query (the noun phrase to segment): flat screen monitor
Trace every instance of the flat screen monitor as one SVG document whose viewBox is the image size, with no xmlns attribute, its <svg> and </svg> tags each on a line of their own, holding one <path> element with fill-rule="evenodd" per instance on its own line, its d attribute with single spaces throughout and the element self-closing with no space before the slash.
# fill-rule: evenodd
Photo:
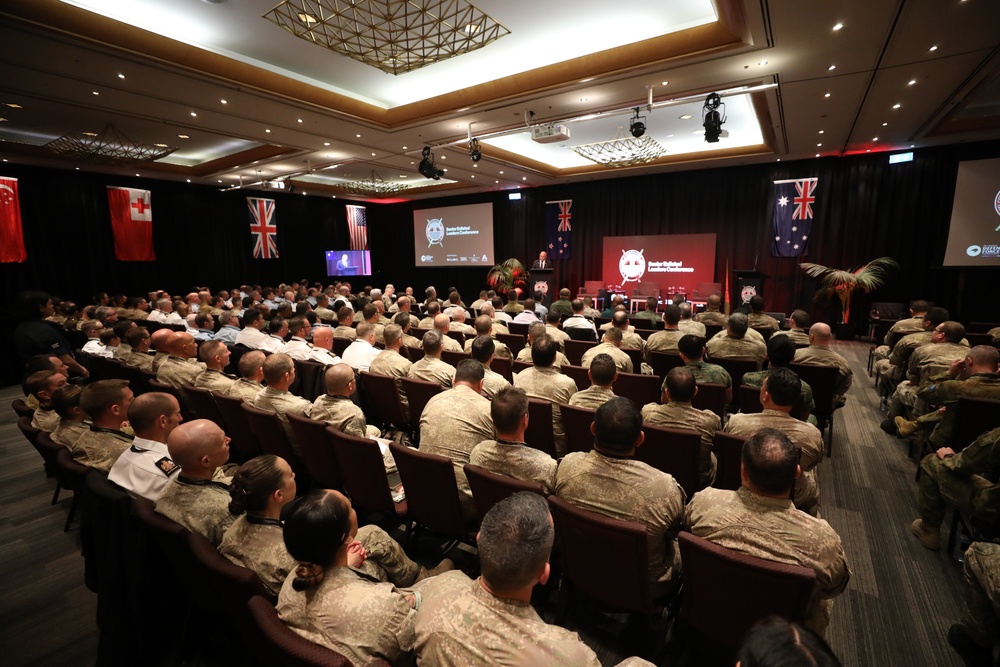
<svg viewBox="0 0 1000 667">
<path fill-rule="evenodd" d="M 972 267 L 977 266 L 1000 267 L 1000 159 L 961 161 L 959 165 L 948 238 L 943 265 Z"/>
<path fill-rule="evenodd" d="M 493 207 L 490 203 L 417 210 L 413 211 L 415 266 L 492 266 L 494 262 Z"/>
<path fill-rule="evenodd" d="M 364 276 L 371 275 L 370 250 L 330 250 L 325 252 L 327 272 L 327 276 Z"/>
</svg>

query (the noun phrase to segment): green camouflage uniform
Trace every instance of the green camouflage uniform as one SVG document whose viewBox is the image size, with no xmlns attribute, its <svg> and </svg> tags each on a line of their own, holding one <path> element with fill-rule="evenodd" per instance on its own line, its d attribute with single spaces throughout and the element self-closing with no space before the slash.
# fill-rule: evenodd
<svg viewBox="0 0 1000 667">
<path fill-rule="evenodd" d="M 928 454 L 921 462 L 922 474 L 919 483 L 918 505 L 924 525 L 932 527 L 940 526 L 943 521 L 947 502 L 956 506 L 972 517 L 975 524 L 992 534 L 1000 527 L 1000 485 L 980 476 L 984 473 L 997 471 L 1000 467 L 1000 427 L 985 433 L 961 452 L 944 459 L 939 458 L 936 453 Z"/>
<path fill-rule="evenodd" d="M 992 647 L 1000 633 L 1000 565 L 1000 544 L 988 542 L 974 542 L 966 552 L 963 568 L 965 580 L 965 594 L 967 607 L 962 618 L 963 623 L 968 627 L 970 636 L 982 646 Z"/>
<path fill-rule="evenodd" d="M 748 325 L 750 328 L 763 329 L 770 329 L 774 332 L 779 330 L 780 328 L 778 321 L 772 317 L 763 313 L 752 313 L 748 315 Z"/>
<path fill-rule="evenodd" d="M 810 423 L 816 426 L 816 420 L 812 413 L 815 408 L 813 393 L 811 386 L 800 378 L 801 386 L 800 398 L 793 407 L 792 413 L 796 418 Z M 741 384 L 758 388 L 762 388 L 764 379 L 768 376 L 770 369 L 766 370 L 745 373 Z"/>
<path fill-rule="evenodd" d="M 944 406 L 944 413 L 936 410 L 917 418 L 922 427 L 936 422 L 930 441 L 939 448 L 949 446 L 951 439 L 957 402 L 960 397 L 981 398 L 1000 400 L 1000 373 L 980 373 L 971 376 L 965 380 L 951 380 L 948 375 L 937 376 L 930 379 L 934 383 L 919 393 L 918 397 L 930 406 Z"/>
<path fill-rule="evenodd" d="M 709 363 L 701 360 L 687 362 L 684 367 L 691 370 L 695 378 L 696 384 L 721 384 L 728 388 L 732 388 L 732 378 L 726 370 L 718 365 Z M 660 390 L 665 386 L 665 379 Z"/>
</svg>

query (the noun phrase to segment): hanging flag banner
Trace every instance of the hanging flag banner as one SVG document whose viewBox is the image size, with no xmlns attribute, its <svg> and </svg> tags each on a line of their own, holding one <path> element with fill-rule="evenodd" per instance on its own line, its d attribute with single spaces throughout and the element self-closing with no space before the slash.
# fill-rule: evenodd
<svg viewBox="0 0 1000 667">
<path fill-rule="evenodd" d="M 807 246 L 813 220 L 813 206 L 816 202 L 816 190 L 818 178 L 809 178 L 774 181 L 773 214 L 773 228 L 772 255 L 778 257 L 796 257 L 803 254 Z"/>
<path fill-rule="evenodd" d="M 253 258 L 270 259 L 279 258 L 276 240 L 277 230 L 275 216 L 275 200 L 269 199 L 248 197 L 247 201 L 250 215 L 250 229 L 252 238 L 254 242 L 253 253 Z"/>
<path fill-rule="evenodd" d="M 546 223 L 547 241 L 546 246 L 548 254 L 551 259 L 563 259 L 567 260 L 571 258 L 572 218 L 571 212 L 572 200 L 546 201 Z"/>
<path fill-rule="evenodd" d="M 107 188 L 116 259 L 122 261 L 155 261 L 153 242 L 151 202 L 151 192 L 146 190 L 109 186 Z"/>
<path fill-rule="evenodd" d="M 0 263 L 21 263 L 26 261 L 27 257 L 24 245 L 18 190 L 18 183 L 16 178 L 0 177 Z"/>
<path fill-rule="evenodd" d="M 366 218 L 366 208 L 363 206 L 347 205 L 346 210 L 350 242 L 350 250 L 368 250 Z"/>
</svg>

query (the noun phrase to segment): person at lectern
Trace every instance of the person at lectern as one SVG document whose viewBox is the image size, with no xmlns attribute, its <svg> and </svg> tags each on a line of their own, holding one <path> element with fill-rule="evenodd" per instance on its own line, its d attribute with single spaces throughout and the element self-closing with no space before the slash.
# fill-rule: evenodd
<svg viewBox="0 0 1000 667">
<path fill-rule="evenodd" d="M 345 253 L 337 263 L 337 269 L 346 269 L 350 267 L 349 256 Z"/>
<path fill-rule="evenodd" d="M 547 251 L 543 251 L 539 253 L 538 259 L 534 261 L 530 270 L 545 269 L 549 269 L 553 268 L 551 262 L 548 261 Z"/>
</svg>

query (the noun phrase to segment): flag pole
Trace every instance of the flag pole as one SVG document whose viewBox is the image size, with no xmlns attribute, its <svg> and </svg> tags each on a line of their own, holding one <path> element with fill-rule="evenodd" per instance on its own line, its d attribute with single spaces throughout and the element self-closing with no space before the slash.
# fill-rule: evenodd
<svg viewBox="0 0 1000 667">
<path fill-rule="evenodd" d="M 730 302 L 729 298 L 730 288 L 730 277 L 728 257 L 727 256 L 726 264 L 726 268 L 724 296 L 724 314 L 728 316 L 730 313 Z"/>
</svg>

